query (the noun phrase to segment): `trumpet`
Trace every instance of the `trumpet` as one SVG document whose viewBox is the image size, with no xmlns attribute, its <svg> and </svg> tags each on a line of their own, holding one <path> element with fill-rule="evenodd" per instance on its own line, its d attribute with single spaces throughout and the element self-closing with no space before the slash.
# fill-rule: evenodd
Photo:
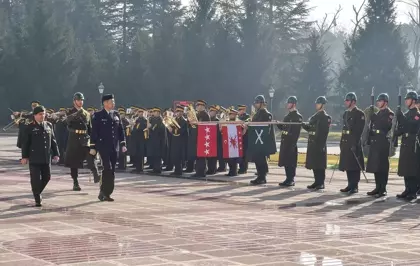
<svg viewBox="0 0 420 266">
<path fill-rule="evenodd" d="M 224 108 L 223 106 L 217 105 L 216 104 L 216 109 L 220 112 L 221 112 L 219 116 L 220 120 L 222 121 L 226 121 L 228 120 L 229 110 L 228 108 Z"/>
<path fill-rule="evenodd" d="M 15 126 L 16 125 L 18 125 L 22 119 L 25 119 L 22 117 L 18 117 L 20 118 L 15 119 L 8 124 L 4 127 L 3 128 L 3 129 L 1 130 L 6 131 Z"/>
<path fill-rule="evenodd" d="M 198 122 L 198 120 L 196 112 L 192 104 L 191 103 L 188 107 L 187 114 L 187 118 L 190 123 L 192 122 L 194 123 Z M 193 125 L 191 126 L 194 128 L 197 126 Z"/>
</svg>

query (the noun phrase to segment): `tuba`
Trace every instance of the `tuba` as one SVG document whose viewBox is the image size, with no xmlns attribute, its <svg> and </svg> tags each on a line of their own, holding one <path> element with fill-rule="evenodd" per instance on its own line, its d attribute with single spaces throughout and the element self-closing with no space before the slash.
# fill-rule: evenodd
<svg viewBox="0 0 420 266">
<path fill-rule="evenodd" d="M 197 114 L 192 104 L 191 103 L 188 107 L 187 114 L 187 118 L 189 122 L 198 122 Z M 193 125 L 191 126 L 194 128 L 197 126 Z"/>
</svg>

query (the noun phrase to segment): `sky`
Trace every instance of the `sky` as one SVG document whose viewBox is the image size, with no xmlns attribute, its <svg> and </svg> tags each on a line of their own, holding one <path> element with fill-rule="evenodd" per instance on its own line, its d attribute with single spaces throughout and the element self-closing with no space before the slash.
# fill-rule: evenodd
<svg viewBox="0 0 420 266">
<path fill-rule="evenodd" d="M 353 4 L 358 9 L 363 2 L 363 0 L 310 0 L 309 3 L 310 7 L 313 7 L 310 17 L 311 20 L 322 20 L 326 12 L 332 18 L 335 12 L 338 8 L 340 4 L 342 8 L 337 24 L 341 27 L 346 30 L 352 29 L 353 25 L 351 21 L 354 17 L 354 13 L 352 8 Z M 402 3 L 397 3 L 397 22 L 408 22 L 409 20 L 408 13 L 412 8 L 406 4 Z"/>
</svg>

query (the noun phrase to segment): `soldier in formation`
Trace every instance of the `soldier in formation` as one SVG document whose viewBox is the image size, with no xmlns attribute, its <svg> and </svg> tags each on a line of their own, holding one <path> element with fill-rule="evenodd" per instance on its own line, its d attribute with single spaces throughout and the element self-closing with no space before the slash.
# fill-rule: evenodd
<svg viewBox="0 0 420 266">
<path fill-rule="evenodd" d="M 308 132 L 308 140 L 305 167 L 313 171 L 315 182 L 307 187 L 308 189 L 319 190 L 324 189 L 325 177 L 325 171 L 327 167 L 327 139 L 331 122 L 331 117 L 326 113 L 325 108 L 327 101 L 324 96 L 320 96 L 315 100 L 316 108 L 316 113 L 308 119 L 310 120 L 302 124 L 303 129 Z"/>
<path fill-rule="evenodd" d="M 280 124 L 276 126 L 281 130 L 281 141 L 279 157 L 278 162 L 278 167 L 285 167 L 286 178 L 283 182 L 278 185 L 285 187 L 290 187 L 295 185 L 295 180 L 298 157 L 297 143 L 300 135 L 302 119 L 302 115 L 298 112 L 297 107 L 297 98 L 294 96 L 290 96 L 287 101 L 288 114 L 284 117 L 283 121 L 285 124 Z M 295 124 L 287 124 L 285 123 L 297 123 Z"/>
</svg>

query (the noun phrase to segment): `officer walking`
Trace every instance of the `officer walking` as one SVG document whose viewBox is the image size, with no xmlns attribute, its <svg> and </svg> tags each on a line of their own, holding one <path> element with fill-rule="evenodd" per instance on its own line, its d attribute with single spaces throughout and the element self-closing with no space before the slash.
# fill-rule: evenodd
<svg viewBox="0 0 420 266">
<path fill-rule="evenodd" d="M 299 138 L 301 129 L 301 124 L 280 124 L 276 126 L 281 130 L 281 141 L 278 164 L 279 168 L 284 166 L 286 174 L 286 180 L 279 184 L 279 186 L 288 187 L 295 185 L 295 179 L 298 156 L 297 142 Z M 296 107 L 297 103 L 297 98 L 294 96 L 290 96 L 287 101 L 287 108 L 289 112 L 284 118 L 282 122 L 302 123 L 302 115 L 298 111 Z"/>
<path fill-rule="evenodd" d="M 370 121 L 371 121 L 370 130 L 368 141 L 370 145 L 366 169 L 367 172 L 374 173 L 376 188 L 372 191 L 368 192 L 367 195 L 374 196 L 378 198 L 386 195 L 386 186 L 388 181 L 389 169 L 389 157 L 390 141 L 387 136 L 392 127 L 392 122 L 394 114 L 388 107 L 389 96 L 385 92 L 378 95 L 376 102 L 376 105 L 379 110 L 376 114 L 374 111 L 374 107 L 372 105 L 369 111 L 371 116 Z"/>
<path fill-rule="evenodd" d="M 348 183 L 347 187 L 339 191 L 350 194 L 358 193 L 358 184 L 360 180 L 361 171 L 364 171 L 364 160 L 361 142 L 361 136 L 364 128 L 365 120 L 365 115 L 363 111 L 356 107 L 357 99 L 355 92 L 349 92 L 345 98 L 345 105 L 348 109 L 344 112 L 343 119 L 343 124 L 342 135 L 340 143 L 340 158 L 339 167 L 340 171 L 346 171 Z"/>
<path fill-rule="evenodd" d="M 267 154 L 253 154 L 252 159 L 256 165 L 257 175 L 256 179 L 249 181 L 253 185 L 258 185 L 266 183 L 266 176 L 268 172 Z M 272 116 L 266 108 L 266 103 L 264 95 L 258 95 L 254 100 L 254 106 L 256 110 L 255 114 L 252 118 L 252 122 L 268 122 L 272 121 Z M 274 140 L 274 131 L 272 127 L 270 131 Z M 270 147 L 275 149 L 275 140 L 273 143 L 274 147 Z"/>
<path fill-rule="evenodd" d="M 327 101 L 324 96 L 320 96 L 315 100 L 316 108 L 316 113 L 310 117 L 309 122 L 303 123 L 302 128 L 308 132 L 308 143 L 307 150 L 305 167 L 308 169 L 312 169 L 315 178 L 315 182 L 306 188 L 316 190 L 324 189 L 325 177 L 325 171 L 327 167 L 327 139 L 331 122 L 331 117 L 326 113 L 325 108 Z"/>
<path fill-rule="evenodd" d="M 51 156 L 56 163 L 59 159 L 59 153 L 52 125 L 50 122 L 45 121 L 45 108 L 39 105 L 33 109 L 33 115 L 34 121 L 27 126 L 23 135 L 22 136 L 22 158 L 21 163 L 25 164 L 29 163 L 29 166 L 32 190 L 35 201 L 35 207 L 41 207 L 41 194 L 50 180 L 51 174 L 50 168 Z"/>
<path fill-rule="evenodd" d="M 103 166 L 102 181 L 98 198 L 101 201 L 115 201 L 111 196 L 114 190 L 115 172 L 115 167 L 119 146 L 122 145 L 122 151 L 124 154 L 127 150 L 125 146 L 126 145 L 123 126 L 119 114 L 114 109 L 115 106 L 114 95 L 110 94 L 102 96 L 103 109 L 93 115 L 92 122 L 91 147 L 90 154 L 95 155 L 98 151 L 101 157 Z"/>
<path fill-rule="evenodd" d="M 397 198 L 403 199 L 410 201 L 417 198 L 416 191 L 417 193 L 417 177 L 419 169 L 418 152 L 416 141 L 419 129 L 420 117 L 420 113 L 416 106 L 418 96 L 415 91 L 411 91 L 406 94 L 405 100 L 405 104 L 408 110 L 404 115 L 401 110 L 397 110 L 396 115 L 397 115 L 398 127 L 397 135 L 402 136 L 399 161 L 398 170 L 398 175 L 404 177 L 405 189 L 402 193 L 397 195 Z"/>
<path fill-rule="evenodd" d="M 88 167 L 91 171 L 94 177 L 94 182 L 97 183 L 100 181 L 100 177 L 97 166 L 95 163 L 94 156 L 89 154 L 90 146 L 91 120 L 91 116 L 87 111 L 83 109 L 84 96 L 81 92 L 76 92 L 73 97 L 73 107 L 68 114 L 66 120 L 68 132 L 68 136 L 65 160 L 65 166 L 71 169 L 71 176 L 73 180 L 73 191 L 81 191 L 78 180 L 78 169 L 83 168 L 83 163 L 86 158 Z"/>
</svg>

